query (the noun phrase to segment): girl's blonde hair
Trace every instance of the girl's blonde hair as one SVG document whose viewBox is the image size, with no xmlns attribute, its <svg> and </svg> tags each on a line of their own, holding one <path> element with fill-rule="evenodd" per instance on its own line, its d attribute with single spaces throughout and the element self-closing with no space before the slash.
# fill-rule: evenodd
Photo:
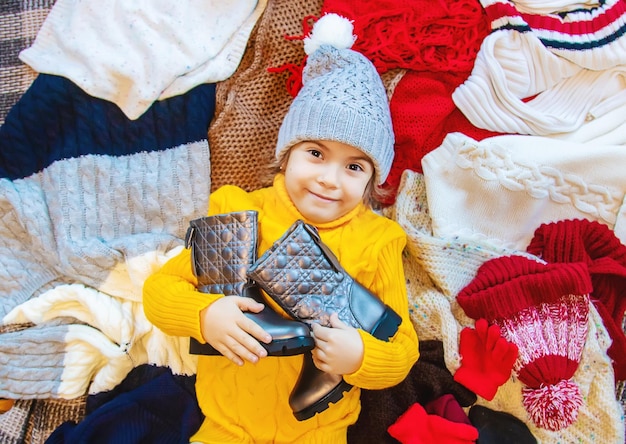
<svg viewBox="0 0 626 444">
<path fill-rule="evenodd" d="M 363 196 L 363 200 L 365 204 L 369 205 L 372 209 L 377 210 L 385 206 L 384 202 L 388 201 L 392 193 L 391 190 L 385 189 L 375 184 L 376 174 L 373 174 L 367 185 Z M 282 174 L 282 169 L 287 162 L 291 151 L 291 147 L 283 153 L 280 159 L 276 159 L 267 166 L 267 173 L 263 183 L 266 187 L 272 185 L 274 176 L 277 174 Z"/>
</svg>

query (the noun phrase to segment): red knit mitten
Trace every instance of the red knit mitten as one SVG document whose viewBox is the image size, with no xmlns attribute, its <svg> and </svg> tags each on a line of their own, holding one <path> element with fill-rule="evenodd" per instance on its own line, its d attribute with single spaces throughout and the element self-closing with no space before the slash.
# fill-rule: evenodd
<svg viewBox="0 0 626 444">
<path fill-rule="evenodd" d="M 518 349 L 516 345 L 509 342 L 501 336 L 500 329 L 497 325 L 489 325 L 485 319 L 478 319 L 475 323 L 475 330 L 467 327 L 461 331 L 459 349 L 462 358 L 461 366 L 454 375 L 454 380 L 487 400 L 493 399 L 499 387 L 509 379 L 513 367 L 518 355 Z"/>
<path fill-rule="evenodd" d="M 415 402 L 407 411 L 398 418 L 395 423 L 388 427 L 389 434 L 403 444 L 465 444 L 474 443 L 478 438 L 478 431 L 474 426 L 467 424 L 454 422 L 437 415 L 429 415 L 421 404 Z"/>
</svg>

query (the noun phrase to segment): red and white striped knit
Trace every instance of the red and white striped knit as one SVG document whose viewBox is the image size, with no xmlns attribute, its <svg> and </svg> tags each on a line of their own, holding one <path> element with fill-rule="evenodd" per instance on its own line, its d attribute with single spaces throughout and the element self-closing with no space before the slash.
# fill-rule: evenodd
<svg viewBox="0 0 626 444">
<path fill-rule="evenodd" d="M 511 29 L 521 33 L 532 32 L 548 50 L 584 68 L 599 70 L 607 69 L 626 63 L 626 2 L 619 0 L 608 0 L 597 7 L 586 9 L 578 8 L 572 11 L 556 11 L 552 13 L 522 12 L 515 2 L 508 0 L 481 0 L 490 22 L 492 31 Z"/>
<path fill-rule="evenodd" d="M 576 421 L 578 410 L 582 404 L 582 397 L 577 385 L 569 379 L 576 371 L 586 339 L 589 308 L 589 301 L 586 295 L 568 295 L 555 303 L 544 303 L 524 309 L 512 317 L 496 320 L 495 323 L 500 326 L 503 336 L 518 346 L 519 355 L 514 367 L 518 377 L 526 386 L 523 390 L 523 403 L 532 421 L 536 424 L 550 430 L 559 430 Z"/>
<path fill-rule="evenodd" d="M 613 342 L 606 353 L 612 359 L 616 380 L 626 380 L 626 335 L 621 327 L 626 313 L 626 248 L 607 225 L 585 219 L 569 219 L 540 225 L 535 232 L 533 238 L 526 250 L 550 263 L 577 262 L 587 263 L 593 287 L 591 298 Z"/>
<path fill-rule="evenodd" d="M 532 421 L 539 427 L 554 431 L 568 427 L 575 421 L 583 401 L 579 388 L 571 379 L 578 367 L 587 335 L 589 307 L 589 294 L 592 288 L 589 274 L 585 263 L 547 264 L 522 256 L 511 256 L 492 259 L 480 267 L 475 278 L 457 295 L 457 301 L 469 317 L 476 319 L 483 317 L 500 327 L 502 336 L 518 347 L 519 355 L 514 367 L 517 377 L 525 386 L 523 390 L 523 403 Z"/>
</svg>

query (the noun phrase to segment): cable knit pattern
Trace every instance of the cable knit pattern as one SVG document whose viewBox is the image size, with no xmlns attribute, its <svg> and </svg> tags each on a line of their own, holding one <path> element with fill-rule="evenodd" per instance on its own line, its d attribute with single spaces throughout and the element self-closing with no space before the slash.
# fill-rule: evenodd
<svg viewBox="0 0 626 444">
<path fill-rule="evenodd" d="M 126 157 L 86 156 L 55 163 L 38 175 L 14 181 L 0 180 L 1 201 L 4 208 L 11 217 L 0 225 L 0 247 L 4 278 L 0 284 L 5 296 L 1 305 L 3 315 L 16 304 L 27 300 L 42 286 L 52 280 L 70 278 L 114 295 L 139 301 L 141 297 L 140 289 L 129 292 L 126 286 L 119 287 L 111 272 L 131 259 L 155 251 L 165 252 L 181 244 L 186 228 L 181 214 L 202 214 L 202 200 L 192 198 L 207 188 L 203 171 L 196 171 L 194 165 L 208 165 L 207 143 L 198 142 L 158 153 L 140 153 Z"/>
<path fill-rule="evenodd" d="M 133 367 L 145 363 L 170 366 L 174 373 L 192 374 L 197 362 L 187 354 L 188 340 L 169 337 L 148 322 L 143 312 L 141 294 L 144 280 L 181 249 L 188 220 L 203 214 L 208 203 L 210 163 L 206 131 L 214 110 L 214 85 L 203 85 L 186 94 L 154 104 L 140 119 L 130 121 L 114 104 L 91 97 L 64 78 L 41 74 L 8 115 L 0 131 L 0 294 L 0 314 L 2 324 L 26 324 L 20 331 L 0 334 L 0 361 L 7 374 L 0 378 L 0 397 L 38 399 L 59 398 L 70 399 L 115 388 Z M 54 350 L 55 360 L 46 358 Z"/>
<path fill-rule="evenodd" d="M 463 146 L 458 152 L 456 163 L 460 168 L 471 170 L 482 179 L 496 182 L 506 189 L 517 192 L 523 192 L 534 198 L 543 199 L 547 198 L 559 204 L 569 204 L 582 212 L 599 219 L 611 225 L 615 224 L 617 213 L 622 203 L 620 198 L 606 187 L 587 182 L 583 176 L 563 172 L 553 167 L 517 161 L 512 156 L 506 149 L 498 146 L 488 147 L 476 144 Z"/>
<path fill-rule="evenodd" d="M 424 157 L 423 166 L 434 235 L 445 237 L 460 236 L 489 243 L 499 248 L 525 250 L 536 228 L 542 223 L 565 219 L 583 218 L 600 222 L 614 230 L 618 238 L 625 239 L 623 212 L 626 180 L 614 165 L 626 163 L 626 152 L 620 145 L 597 145 L 591 151 L 586 144 L 533 136 L 511 135 L 495 136 L 478 142 L 459 133 L 449 134 L 441 146 Z"/>
</svg>

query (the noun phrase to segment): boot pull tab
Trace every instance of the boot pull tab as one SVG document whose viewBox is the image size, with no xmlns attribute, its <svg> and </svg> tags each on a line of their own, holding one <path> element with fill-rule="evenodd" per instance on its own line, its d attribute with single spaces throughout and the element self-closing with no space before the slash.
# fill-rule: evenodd
<svg viewBox="0 0 626 444">
<path fill-rule="evenodd" d="M 192 257 L 191 264 L 192 272 L 194 276 L 198 277 L 198 272 L 195 257 L 196 253 L 195 248 L 196 227 L 191 223 L 187 230 L 185 237 L 184 244 L 186 249 L 191 249 L 191 259 Z"/>
<path fill-rule="evenodd" d="M 186 249 L 190 249 L 191 243 L 195 235 L 195 227 L 192 225 L 190 225 L 187 230 L 185 235 L 184 244 Z"/>
<path fill-rule="evenodd" d="M 332 266 L 335 272 L 342 272 L 343 269 L 336 256 L 328 246 L 323 243 L 315 226 L 302 222 L 304 229 L 312 236 L 313 240 L 320 249 Z"/>
</svg>

